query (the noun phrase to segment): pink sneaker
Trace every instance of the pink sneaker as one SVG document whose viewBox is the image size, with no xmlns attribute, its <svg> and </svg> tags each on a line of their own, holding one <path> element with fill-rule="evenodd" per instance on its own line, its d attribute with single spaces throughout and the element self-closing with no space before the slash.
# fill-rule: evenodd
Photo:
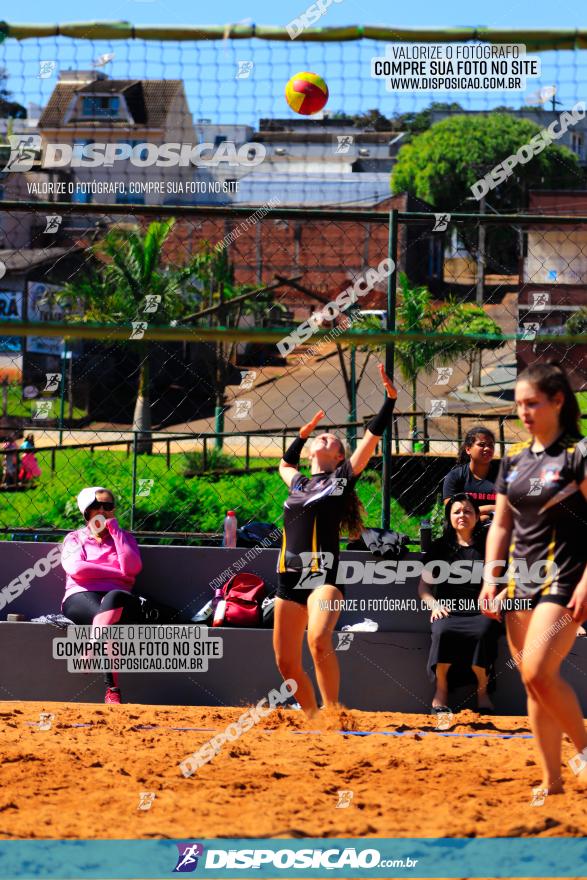
<svg viewBox="0 0 587 880">
<path fill-rule="evenodd" d="M 120 689 L 115 687 L 111 688 L 107 688 L 104 702 L 107 704 L 121 704 L 121 698 Z"/>
</svg>

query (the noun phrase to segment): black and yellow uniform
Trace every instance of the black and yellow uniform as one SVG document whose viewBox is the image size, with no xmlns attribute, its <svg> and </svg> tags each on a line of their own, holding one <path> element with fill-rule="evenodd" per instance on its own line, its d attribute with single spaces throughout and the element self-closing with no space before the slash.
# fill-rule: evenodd
<svg viewBox="0 0 587 880">
<path fill-rule="evenodd" d="M 513 445 L 502 462 L 496 483 L 496 492 L 506 496 L 513 515 L 514 524 L 510 549 L 510 560 L 518 570 L 510 579 L 508 586 L 508 599 L 530 599 L 532 608 L 543 600 L 566 606 L 584 571 L 587 560 L 587 502 L 579 488 L 587 475 L 586 444 L 562 435 L 543 451 L 531 452 L 531 441 Z M 540 561 L 549 563 L 542 566 L 543 577 L 538 574 Z"/>
<path fill-rule="evenodd" d="M 320 473 L 307 477 L 298 472 L 294 475 L 284 507 L 284 521 L 282 547 L 279 555 L 277 571 L 279 575 L 278 597 L 306 604 L 312 589 L 325 583 L 337 586 L 344 594 L 344 587 L 335 583 L 339 556 L 340 527 L 345 497 L 352 490 L 357 478 L 353 473 L 350 461 L 346 460 L 331 473 Z"/>
</svg>

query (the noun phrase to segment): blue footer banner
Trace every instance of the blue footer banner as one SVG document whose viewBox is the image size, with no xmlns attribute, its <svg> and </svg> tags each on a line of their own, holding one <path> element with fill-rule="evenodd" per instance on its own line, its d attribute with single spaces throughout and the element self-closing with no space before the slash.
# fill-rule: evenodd
<svg viewBox="0 0 587 880">
<path fill-rule="evenodd" d="M 6 880 L 25 880 L 29 878 L 62 878 L 66 880 L 113 880 L 167 878 L 182 874 L 213 878 L 319 878 L 323 877 L 338 878 L 587 878 L 587 838 L 555 838 L 435 839 L 431 838 L 309 839 L 200 839 L 189 840 L 0 840 L 0 876 Z"/>
</svg>

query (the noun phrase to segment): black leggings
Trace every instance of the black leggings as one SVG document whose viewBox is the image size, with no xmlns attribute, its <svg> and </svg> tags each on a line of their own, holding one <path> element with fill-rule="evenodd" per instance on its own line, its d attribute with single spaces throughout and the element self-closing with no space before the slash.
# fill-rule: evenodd
<svg viewBox="0 0 587 880">
<path fill-rule="evenodd" d="M 181 615 L 175 610 L 155 603 L 143 597 L 121 590 L 113 590 L 108 592 L 86 591 L 73 594 L 66 599 L 62 607 L 63 614 L 75 623 L 81 625 L 92 625 L 97 615 L 107 615 L 107 619 L 101 618 L 96 622 L 100 625 L 119 624 L 137 624 L 169 622 L 178 623 Z M 118 686 L 118 672 L 105 672 L 105 680 L 107 687 Z"/>
</svg>

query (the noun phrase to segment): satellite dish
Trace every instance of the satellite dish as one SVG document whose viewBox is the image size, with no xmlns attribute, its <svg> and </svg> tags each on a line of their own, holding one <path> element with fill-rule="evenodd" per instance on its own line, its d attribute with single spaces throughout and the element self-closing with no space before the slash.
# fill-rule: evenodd
<svg viewBox="0 0 587 880">
<path fill-rule="evenodd" d="M 556 94 L 556 86 L 552 85 L 553 86 L 546 86 L 529 95 L 525 96 L 525 103 L 531 106 L 535 106 L 542 105 Z"/>
</svg>

